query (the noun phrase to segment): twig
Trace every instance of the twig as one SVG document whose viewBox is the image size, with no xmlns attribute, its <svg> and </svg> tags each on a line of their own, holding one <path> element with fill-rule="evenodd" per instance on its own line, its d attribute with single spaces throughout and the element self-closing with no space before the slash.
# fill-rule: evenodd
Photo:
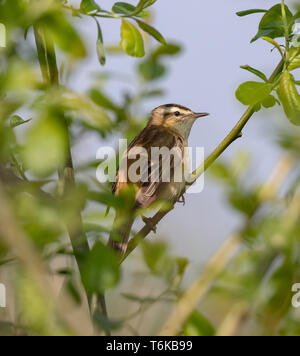
<svg viewBox="0 0 300 356">
<path fill-rule="evenodd" d="M 223 321 L 217 331 L 216 336 L 231 336 L 235 335 L 239 327 L 241 322 L 247 315 L 248 307 L 247 303 L 243 302 L 237 302 L 230 310 L 230 312 L 228 313 Z"/>
<path fill-rule="evenodd" d="M 47 39 L 42 28 L 35 24 L 34 30 L 38 56 L 44 81 L 50 85 L 59 86 L 58 71 L 54 44 L 48 37 Z M 73 248 L 75 257 L 81 274 L 82 270 L 82 258 L 83 254 L 89 251 L 89 245 L 83 229 L 81 212 L 77 210 L 75 218 L 73 217 L 72 221 L 66 221 L 66 223 Z M 66 133 L 68 150 L 66 162 L 64 168 L 59 172 L 59 176 L 61 184 L 61 194 L 64 198 L 69 192 L 73 190 L 76 184 L 75 181 L 73 164 L 70 144 L 68 124 L 66 120 L 64 120 L 64 126 Z M 89 304 L 91 304 L 91 296 L 87 295 Z"/>
</svg>

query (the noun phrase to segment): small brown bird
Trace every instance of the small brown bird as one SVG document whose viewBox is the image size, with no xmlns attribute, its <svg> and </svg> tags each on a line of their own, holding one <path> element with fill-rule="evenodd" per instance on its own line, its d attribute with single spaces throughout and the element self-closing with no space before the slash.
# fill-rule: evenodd
<svg viewBox="0 0 300 356">
<path fill-rule="evenodd" d="M 133 206 L 128 208 L 127 212 L 117 210 L 113 229 L 113 233 L 110 238 L 109 243 L 121 256 L 125 254 L 127 247 L 131 229 L 135 219 L 134 212 L 139 208 L 144 207 L 148 207 L 155 202 L 162 202 L 166 201 L 173 204 L 179 200 L 183 189 L 186 183 L 183 174 L 181 180 L 175 180 L 178 170 L 183 171 L 190 167 L 189 156 L 185 153 L 185 149 L 188 145 L 188 139 L 193 125 L 197 118 L 203 117 L 209 115 L 208 113 L 196 113 L 189 109 L 183 106 L 174 104 L 167 104 L 154 109 L 147 125 L 133 141 L 129 146 L 122 159 L 112 191 L 115 195 L 119 195 L 130 186 L 134 187 L 135 197 Z M 175 153 L 167 165 L 161 157 L 158 162 L 154 162 L 153 153 L 154 148 L 160 149 L 165 148 Z M 128 173 L 133 165 L 137 165 L 137 160 L 145 155 L 145 165 L 139 168 L 139 175 L 141 178 L 137 181 L 133 181 Z M 139 152 L 143 149 L 142 153 L 134 155 L 130 153 L 135 151 Z M 143 219 L 147 224 L 147 218 Z M 170 178 L 165 180 L 166 177 Z"/>
</svg>

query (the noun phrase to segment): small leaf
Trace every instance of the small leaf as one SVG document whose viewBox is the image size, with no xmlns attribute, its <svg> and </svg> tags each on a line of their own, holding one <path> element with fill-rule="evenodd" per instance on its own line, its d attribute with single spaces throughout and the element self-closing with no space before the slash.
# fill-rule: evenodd
<svg viewBox="0 0 300 356">
<path fill-rule="evenodd" d="M 143 17 L 147 17 L 149 16 L 148 12 L 144 11 L 139 11 L 134 5 L 124 2 L 118 2 L 113 5 L 112 12 L 115 13 L 124 15 L 132 17 L 132 16 Z"/>
<path fill-rule="evenodd" d="M 98 293 L 102 294 L 106 290 L 115 286 L 119 280 L 120 276 L 120 272 L 119 267 L 118 258 L 111 248 L 99 242 L 97 242 L 89 253 L 85 256 L 82 267 L 82 277 L 83 283 L 88 293 Z"/>
<path fill-rule="evenodd" d="M 178 275 L 181 276 L 184 274 L 189 264 L 189 260 L 185 258 L 177 258 L 176 261 L 177 266 L 178 270 Z"/>
<path fill-rule="evenodd" d="M 27 26 L 24 31 L 24 38 L 25 42 L 27 39 L 28 33 L 30 29 L 31 26 Z"/>
<path fill-rule="evenodd" d="M 298 11 L 297 12 L 294 16 L 295 19 L 299 19 L 300 17 L 300 10 Z"/>
<path fill-rule="evenodd" d="M 96 44 L 97 51 L 97 55 L 100 63 L 103 67 L 104 66 L 106 62 L 106 59 L 104 47 L 103 36 L 101 27 L 98 21 L 95 19 L 97 26 L 98 32 L 98 36 Z"/>
<path fill-rule="evenodd" d="M 96 4 L 95 0 L 82 0 L 81 2 L 80 9 L 85 13 L 89 14 L 94 12 L 97 11 L 101 10 L 101 9 L 97 3 Z"/>
<path fill-rule="evenodd" d="M 22 125 L 31 121 L 31 119 L 27 120 L 23 120 L 20 116 L 16 115 L 15 115 L 10 118 L 10 127 L 14 128 L 18 126 Z"/>
<path fill-rule="evenodd" d="M 112 8 L 112 12 L 114 13 L 127 15 L 131 15 L 135 13 L 136 9 L 136 7 L 131 4 L 124 2 L 118 2 L 114 4 Z"/>
<path fill-rule="evenodd" d="M 144 80 L 149 81 L 155 80 L 160 78 L 165 75 L 166 71 L 166 67 L 162 64 L 161 64 L 156 61 L 150 59 L 140 63 L 138 69 L 140 74 L 143 78 Z"/>
<path fill-rule="evenodd" d="M 89 94 L 94 103 L 95 103 L 101 107 L 107 109 L 117 112 L 119 111 L 119 108 L 113 103 L 109 97 L 108 97 L 102 92 L 95 88 L 94 88 L 90 90 Z"/>
<path fill-rule="evenodd" d="M 157 0 L 140 0 L 136 7 L 136 13 L 140 13 L 143 10 L 153 5 Z"/>
<path fill-rule="evenodd" d="M 88 194 L 88 198 L 89 200 L 97 202 L 107 206 L 116 208 L 117 209 L 126 209 L 127 205 L 127 201 L 123 197 L 117 196 L 111 193 L 94 191 L 90 191 Z"/>
<path fill-rule="evenodd" d="M 273 95 L 269 95 L 267 98 L 262 101 L 262 105 L 266 108 L 270 108 L 275 106 L 276 104 L 276 99 Z"/>
<path fill-rule="evenodd" d="M 298 92 L 294 83 L 293 82 L 291 74 L 286 70 L 282 75 L 278 92 L 279 97 L 282 104 L 285 112 L 287 116 L 294 125 L 300 126 L 300 96 Z"/>
<path fill-rule="evenodd" d="M 246 82 L 241 85 L 236 92 L 236 96 L 239 101 L 245 105 L 251 105 L 255 104 L 260 103 L 266 99 L 270 94 L 272 90 L 272 85 L 268 83 L 252 82 Z"/>
<path fill-rule="evenodd" d="M 73 298 L 75 302 L 79 305 L 81 304 L 82 300 L 80 293 L 77 286 L 76 285 L 72 278 L 68 278 L 66 285 L 66 287 L 70 294 Z"/>
<path fill-rule="evenodd" d="M 155 28 L 144 22 L 139 20 L 136 20 L 138 24 L 141 29 L 149 34 L 159 42 L 164 45 L 168 44 L 166 42 L 166 41 L 159 31 L 158 32 Z"/>
<path fill-rule="evenodd" d="M 242 17 L 247 16 L 253 14 L 260 13 L 264 13 L 268 12 L 268 10 L 258 9 L 251 9 L 253 10 L 248 10 L 242 11 L 235 13 L 238 15 L 236 16 Z"/>
<path fill-rule="evenodd" d="M 248 65 L 243 65 L 245 66 L 241 66 L 241 70 L 242 69 L 246 70 L 256 75 L 266 82 L 268 82 L 268 80 L 265 74 L 258 70 Z"/>
<path fill-rule="evenodd" d="M 131 56 L 138 57 L 143 57 L 145 54 L 144 44 L 143 39 L 140 33 L 133 24 L 123 19 L 122 21 L 121 32 L 121 45 L 124 51 Z"/>
<path fill-rule="evenodd" d="M 173 272 L 176 267 L 176 262 L 170 257 L 168 253 L 168 249 L 167 245 L 163 242 L 150 243 L 147 241 L 143 241 L 142 246 L 143 253 L 144 257 L 144 260 L 151 272 L 155 275 L 169 277 Z"/>
<path fill-rule="evenodd" d="M 154 60 L 156 60 L 160 57 L 165 56 L 173 56 L 178 54 L 179 52 L 180 54 L 181 49 L 180 45 L 174 44 L 170 44 L 170 43 L 168 44 L 163 46 L 159 46 L 153 53 L 150 57 Z"/>
</svg>

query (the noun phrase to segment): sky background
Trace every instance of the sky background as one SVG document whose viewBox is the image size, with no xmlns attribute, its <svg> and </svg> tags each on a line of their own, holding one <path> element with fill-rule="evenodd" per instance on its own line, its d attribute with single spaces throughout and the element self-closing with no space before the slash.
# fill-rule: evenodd
<svg viewBox="0 0 300 356">
<path fill-rule="evenodd" d="M 189 107 L 196 111 L 210 112 L 211 116 L 196 123 L 191 134 L 189 143 L 190 147 L 203 146 L 207 155 L 217 146 L 243 114 L 246 108 L 235 99 L 235 91 L 241 82 L 257 79 L 253 75 L 240 69 L 240 65 L 250 64 L 270 75 L 280 59 L 276 51 L 271 52 L 271 47 L 262 40 L 250 45 L 251 38 L 256 34 L 261 14 L 240 18 L 235 12 L 252 8 L 269 8 L 279 2 L 272 0 L 212 0 L 208 1 L 192 0 L 158 0 L 154 7 L 154 26 L 170 41 L 181 43 L 184 48 L 183 54 L 168 61 L 170 68 L 169 75 L 159 82 L 158 86 L 166 89 L 166 95 L 146 103 L 145 110 L 149 113 L 154 107 L 167 103 L 178 103 Z M 226 203 L 223 189 L 210 179 L 206 179 L 204 191 L 200 194 L 187 195 L 185 208 L 181 204 L 160 223 L 157 237 L 167 238 L 171 243 L 173 253 L 187 258 L 195 265 L 200 265 L 207 260 L 220 245 L 241 223 L 240 217 Z M 253 157 L 252 173 L 247 177 L 249 184 L 266 179 L 275 165 L 281 154 L 273 143 L 274 135 L 269 130 L 268 121 L 284 118 L 280 107 L 268 111 L 264 110 L 254 116 L 245 129 L 243 138 L 233 144 L 223 157 L 231 159 L 239 150 L 247 150 Z M 85 42 L 90 52 L 89 58 L 78 70 L 77 74 L 72 79 L 72 85 L 76 90 L 83 91 L 89 87 L 93 80 L 94 73 L 102 71 L 95 54 L 96 30 L 95 23 L 91 20 L 77 21 L 84 34 Z M 89 136 L 74 148 L 76 162 L 89 158 L 94 159 L 98 148 L 105 143 L 98 138 Z M 105 71 L 133 74 L 136 60 L 127 56 L 108 56 Z M 120 41 L 120 21 L 103 20 L 102 24 L 104 37 L 106 44 L 114 44 Z M 120 98 L 126 87 L 132 90 L 128 85 L 115 82 L 107 87 L 114 98 Z M 98 3 L 104 8 L 111 8 L 114 2 L 110 0 L 102 0 Z M 70 1 L 75 5 L 80 1 Z M 294 3 L 287 1 L 287 6 Z"/>
</svg>

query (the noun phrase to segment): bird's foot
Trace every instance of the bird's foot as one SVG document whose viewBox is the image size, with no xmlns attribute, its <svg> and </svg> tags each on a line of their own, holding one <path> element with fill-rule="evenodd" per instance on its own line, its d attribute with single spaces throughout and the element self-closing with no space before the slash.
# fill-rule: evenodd
<svg viewBox="0 0 300 356">
<path fill-rule="evenodd" d="M 144 216 L 142 216 L 142 219 L 145 224 L 145 225 L 149 227 L 150 231 L 154 232 L 156 235 L 157 231 L 157 227 L 152 218 L 148 218 Z"/>
<path fill-rule="evenodd" d="M 179 196 L 178 203 L 181 203 L 185 206 L 186 203 L 184 195 L 183 194 L 180 198 Z"/>
</svg>

